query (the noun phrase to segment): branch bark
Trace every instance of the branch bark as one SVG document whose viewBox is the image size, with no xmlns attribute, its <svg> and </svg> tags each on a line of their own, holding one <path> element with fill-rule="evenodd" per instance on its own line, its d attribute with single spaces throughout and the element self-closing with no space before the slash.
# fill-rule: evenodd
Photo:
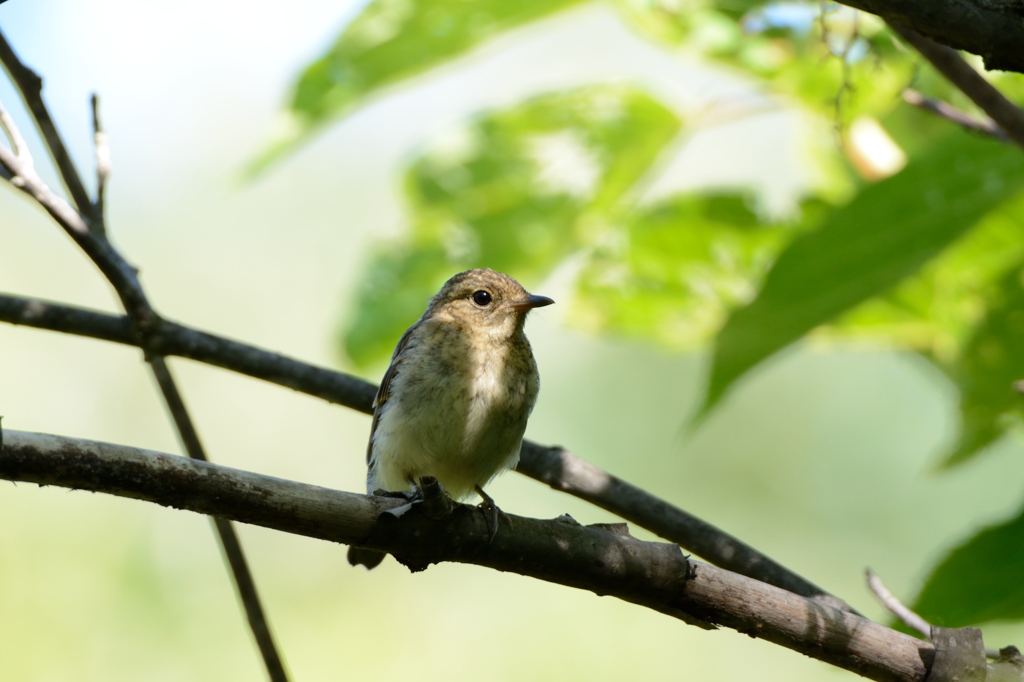
<svg viewBox="0 0 1024 682">
<path fill-rule="evenodd" d="M 714 564 L 830 606 L 852 611 L 845 601 L 830 594 L 750 546 L 710 524 L 610 474 L 561 448 L 524 441 L 518 472 L 598 506 L 683 547 Z M 161 319 L 151 333 L 150 341 L 160 355 L 185 357 L 274 383 L 372 415 L 372 402 L 378 388 L 374 384 L 344 373 L 303 363 L 297 360 Z M 94 338 L 129 345 L 137 345 L 127 318 L 42 301 L 0 294 L 0 321 Z"/>
<path fill-rule="evenodd" d="M 944 45 L 982 56 L 987 69 L 1013 71 L 1024 73 L 1024 13 L 1024 3 L 1020 0 L 841 0 L 842 4 L 880 16 L 888 22 L 905 26 Z"/>
<path fill-rule="evenodd" d="M 686 559 L 675 545 L 640 541 L 630 536 L 622 524 L 582 526 L 567 517 L 547 521 L 514 516 L 511 529 L 503 527 L 493 541 L 485 520 L 476 508 L 450 503 L 417 505 L 400 517 L 383 513 L 405 503 L 401 500 L 366 496 L 297 483 L 151 451 L 40 434 L 5 431 L 0 449 L 0 478 L 109 493 L 329 541 L 388 551 L 414 571 L 442 561 L 467 563 L 515 573 L 619 598 L 689 622 L 723 626 L 772 642 L 872 679 L 890 682 L 923 682 L 935 654 L 931 645 L 862 618 L 731 572 Z"/>
</svg>

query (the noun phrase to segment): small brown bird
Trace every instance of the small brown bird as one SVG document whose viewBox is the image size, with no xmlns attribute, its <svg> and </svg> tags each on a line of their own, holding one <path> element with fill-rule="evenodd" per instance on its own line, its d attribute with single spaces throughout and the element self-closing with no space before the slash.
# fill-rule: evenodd
<svg viewBox="0 0 1024 682">
<path fill-rule="evenodd" d="M 518 463 L 523 435 L 539 390 L 539 376 L 531 348 L 523 330 L 528 311 L 554 303 L 553 299 L 529 294 L 515 279 L 489 269 L 474 269 L 454 275 L 429 302 L 426 312 L 399 340 L 377 394 L 367 453 L 367 492 L 415 490 L 420 476 L 434 476 L 456 501 L 476 492 L 484 499 L 483 507 L 492 511 L 496 530 L 498 510 L 483 489 L 494 477 Z M 348 553 L 349 563 L 373 568 L 385 558 L 382 552 L 352 547 Z"/>
</svg>

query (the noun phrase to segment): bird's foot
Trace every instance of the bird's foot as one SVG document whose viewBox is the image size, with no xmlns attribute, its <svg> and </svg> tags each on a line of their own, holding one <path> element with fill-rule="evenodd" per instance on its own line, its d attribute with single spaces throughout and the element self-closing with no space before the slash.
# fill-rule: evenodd
<svg viewBox="0 0 1024 682">
<path fill-rule="evenodd" d="M 390 491 L 382 489 L 378 489 L 373 492 L 373 496 L 401 499 L 411 503 L 416 501 L 422 498 L 422 491 L 417 487 L 413 489 L 404 491 Z"/>
<path fill-rule="evenodd" d="M 490 529 L 490 534 L 489 543 L 493 541 L 497 534 L 499 523 L 499 519 L 504 519 L 510 528 L 513 526 L 511 518 L 495 504 L 493 500 L 479 485 L 475 487 L 475 492 L 484 500 L 477 506 L 484 514 L 485 521 Z"/>
<path fill-rule="evenodd" d="M 382 489 L 375 490 L 373 494 L 375 496 L 402 500 L 406 503 L 396 507 L 382 512 L 398 518 L 413 509 L 414 505 L 422 503 L 423 499 L 423 495 L 421 490 L 418 486 L 410 490 L 402 491 L 389 491 Z"/>
</svg>

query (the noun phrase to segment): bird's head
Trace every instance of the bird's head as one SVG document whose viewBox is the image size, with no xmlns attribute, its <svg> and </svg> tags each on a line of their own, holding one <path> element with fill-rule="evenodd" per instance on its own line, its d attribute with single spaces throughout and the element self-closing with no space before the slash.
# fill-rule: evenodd
<svg viewBox="0 0 1024 682">
<path fill-rule="evenodd" d="M 509 337 L 522 327 L 528 311 L 555 303 L 551 298 L 529 294 L 514 278 L 490 269 L 482 268 L 462 272 L 449 279 L 431 300 L 425 318 L 450 318 L 491 336 Z"/>
</svg>

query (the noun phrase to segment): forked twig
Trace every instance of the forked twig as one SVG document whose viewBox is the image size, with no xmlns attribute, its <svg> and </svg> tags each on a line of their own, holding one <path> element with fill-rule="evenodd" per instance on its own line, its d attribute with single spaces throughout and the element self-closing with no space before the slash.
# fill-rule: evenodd
<svg viewBox="0 0 1024 682">
<path fill-rule="evenodd" d="M 11 184 L 33 197 L 64 229 L 98 267 L 115 289 L 128 316 L 132 335 L 142 349 L 164 396 L 188 455 L 194 459 L 206 461 L 207 457 L 164 359 L 152 346 L 151 331 L 161 319 L 146 297 L 135 270 L 107 240 L 103 209 L 106 181 L 110 170 L 109 147 L 98 116 L 98 98 L 93 95 L 92 106 L 98 187 L 95 201 L 90 199 L 42 97 L 42 80 L 17 57 L 4 35 L 0 31 L 0 60 L 20 93 L 53 159 L 59 174 L 74 202 L 74 207 L 53 192 L 36 174 L 31 156 L 17 127 L 9 115 L 0 108 L 0 124 L 11 141 L 13 152 L 0 144 L 0 161 Z M 234 529 L 228 521 L 215 520 L 215 526 L 237 589 L 270 679 L 274 682 L 287 682 L 287 675 L 273 639 L 252 577 Z"/>
</svg>

